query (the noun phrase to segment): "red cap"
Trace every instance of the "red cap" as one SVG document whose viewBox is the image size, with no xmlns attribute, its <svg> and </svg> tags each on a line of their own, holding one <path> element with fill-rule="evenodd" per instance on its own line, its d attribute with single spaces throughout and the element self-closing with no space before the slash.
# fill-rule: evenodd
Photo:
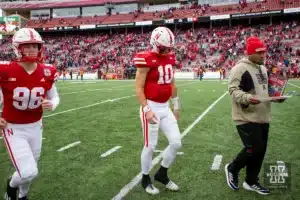
<svg viewBox="0 0 300 200">
<path fill-rule="evenodd" d="M 247 45 L 246 50 L 248 55 L 250 55 L 260 52 L 266 52 L 266 47 L 263 41 L 256 37 L 249 37 L 247 40 Z"/>
</svg>

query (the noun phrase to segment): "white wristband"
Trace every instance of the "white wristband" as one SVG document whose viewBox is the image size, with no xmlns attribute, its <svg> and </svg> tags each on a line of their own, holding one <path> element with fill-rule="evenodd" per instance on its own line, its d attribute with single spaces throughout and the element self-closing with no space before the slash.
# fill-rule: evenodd
<svg viewBox="0 0 300 200">
<path fill-rule="evenodd" d="M 176 97 L 171 99 L 173 106 L 174 110 L 179 110 L 180 108 L 180 106 L 179 97 Z"/>
<path fill-rule="evenodd" d="M 149 106 L 147 104 L 144 108 L 143 106 L 143 112 L 146 113 L 150 111 L 151 110 Z"/>
<path fill-rule="evenodd" d="M 58 105 L 58 103 L 52 101 L 52 111 L 55 110 Z"/>
</svg>

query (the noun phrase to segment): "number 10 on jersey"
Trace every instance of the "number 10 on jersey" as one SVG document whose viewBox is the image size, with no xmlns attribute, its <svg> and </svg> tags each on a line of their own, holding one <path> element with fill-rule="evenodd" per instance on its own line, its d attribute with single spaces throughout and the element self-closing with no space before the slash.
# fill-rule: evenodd
<svg viewBox="0 0 300 200">
<path fill-rule="evenodd" d="M 171 83 L 171 82 L 173 78 L 173 68 L 171 64 L 168 64 L 164 66 L 160 66 L 158 67 L 159 77 L 158 84 L 167 84 Z"/>
</svg>

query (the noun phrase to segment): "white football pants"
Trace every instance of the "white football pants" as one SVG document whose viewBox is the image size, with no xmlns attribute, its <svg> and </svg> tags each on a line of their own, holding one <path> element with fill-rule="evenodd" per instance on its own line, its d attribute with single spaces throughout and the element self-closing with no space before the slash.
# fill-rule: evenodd
<svg viewBox="0 0 300 200">
<path fill-rule="evenodd" d="M 13 175 L 10 183 L 11 187 L 19 187 L 19 198 L 26 196 L 29 190 L 29 187 L 32 180 L 37 177 L 38 173 L 38 168 L 37 163 L 39 159 L 41 151 L 42 143 L 42 120 L 34 123 L 28 124 L 10 124 L 9 122 L 7 128 L 2 131 L 2 135 L 5 142 L 12 162 L 16 170 L 16 171 Z"/>
<path fill-rule="evenodd" d="M 151 166 L 152 158 L 153 153 L 156 147 L 158 140 L 158 132 L 160 128 L 167 138 L 169 142 L 167 149 L 163 153 L 163 159 L 161 165 L 166 168 L 169 168 L 171 164 L 172 164 L 176 157 L 177 152 L 181 147 L 181 138 L 179 129 L 176 118 L 173 113 L 169 107 L 169 103 L 159 103 L 147 100 L 148 105 L 155 114 L 159 122 L 156 124 L 149 124 L 141 107 L 140 110 L 140 116 L 142 124 L 144 140 L 144 147 L 141 156 L 141 166 L 143 175 L 149 174 Z"/>
</svg>

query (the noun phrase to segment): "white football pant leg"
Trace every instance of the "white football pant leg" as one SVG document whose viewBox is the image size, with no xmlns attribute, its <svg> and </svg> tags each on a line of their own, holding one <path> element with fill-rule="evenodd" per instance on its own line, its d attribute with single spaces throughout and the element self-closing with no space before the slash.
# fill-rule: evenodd
<svg viewBox="0 0 300 200">
<path fill-rule="evenodd" d="M 147 120 L 144 113 L 141 107 L 140 112 L 140 116 L 142 124 L 144 141 L 144 147 L 141 154 L 141 163 L 142 173 L 146 175 L 149 174 L 152 163 L 152 159 L 153 153 L 156 147 L 158 139 L 159 122 L 158 124 L 149 124 Z"/>
<path fill-rule="evenodd" d="M 30 182 L 37 177 L 38 171 L 36 159 L 38 159 L 40 155 L 41 147 L 41 128 L 40 123 L 35 123 L 35 125 L 31 124 L 30 126 L 22 125 L 8 124 L 8 128 L 3 131 L 3 137 L 6 143 L 8 151 L 16 171 L 13 175 L 10 184 L 13 187 L 20 187 L 20 196 L 26 196 L 28 192 Z"/>
<path fill-rule="evenodd" d="M 162 166 L 168 169 L 175 159 L 178 151 L 181 147 L 182 146 L 181 141 L 181 137 L 180 132 L 177 121 L 173 113 L 169 107 L 166 113 L 166 116 L 161 118 L 160 125 L 160 127 L 163 132 L 167 138 L 169 142 L 169 144 L 165 151 L 163 153 L 163 159 L 161 163 Z"/>
<path fill-rule="evenodd" d="M 37 124 L 37 125 L 33 127 L 30 136 L 30 145 L 34 158 L 37 164 L 40 157 L 42 146 L 42 125 Z M 28 195 L 26 194 L 28 194 L 31 183 L 32 182 L 28 182 L 19 186 L 19 198 L 21 198 Z"/>
</svg>

